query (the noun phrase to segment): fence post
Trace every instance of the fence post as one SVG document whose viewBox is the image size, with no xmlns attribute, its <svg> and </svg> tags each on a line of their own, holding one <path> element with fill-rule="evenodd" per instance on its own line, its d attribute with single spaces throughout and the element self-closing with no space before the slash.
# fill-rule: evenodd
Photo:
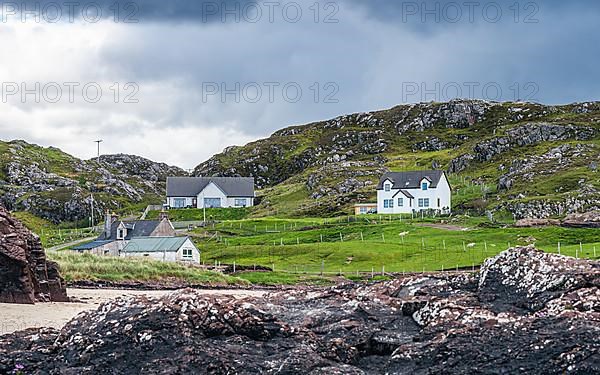
<svg viewBox="0 0 600 375">
<path fill-rule="evenodd" d="M 385 237 L 383 232 L 382 234 L 382 239 L 385 244 Z"/>
<path fill-rule="evenodd" d="M 557 246 L 558 250 L 558 254 L 561 255 L 561 246 L 559 241 Z"/>
<path fill-rule="evenodd" d="M 340 233 L 340 239 L 342 243 L 343 241 L 343 236 L 341 232 Z"/>
<path fill-rule="evenodd" d="M 233 265 L 233 273 L 236 273 L 236 263 L 234 260 Z"/>
<path fill-rule="evenodd" d="M 385 267 L 383 264 L 382 269 L 382 276 L 385 276 Z"/>
<path fill-rule="evenodd" d="M 321 276 L 323 276 L 324 272 L 324 260 L 322 260 L 321 265 Z"/>
<path fill-rule="evenodd" d="M 363 234 L 362 230 L 360 234 L 361 236 L 361 241 L 365 242 L 364 241 Z"/>
</svg>

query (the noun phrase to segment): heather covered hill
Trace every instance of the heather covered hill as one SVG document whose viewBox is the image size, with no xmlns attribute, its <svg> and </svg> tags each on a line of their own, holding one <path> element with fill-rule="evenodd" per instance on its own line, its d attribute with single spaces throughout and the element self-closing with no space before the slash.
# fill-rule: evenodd
<svg viewBox="0 0 600 375">
<path fill-rule="evenodd" d="M 595 102 L 556 106 L 527 103 L 501 103 L 472 100 L 457 100 L 446 103 L 426 103 L 398 106 L 388 110 L 341 116 L 331 120 L 291 127 L 278 131 L 268 138 L 239 147 L 231 147 L 198 166 L 193 173 L 200 175 L 254 176 L 259 188 L 263 189 L 260 213 L 285 212 L 300 215 L 332 214 L 347 210 L 352 203 L 374 199 L 376 182 L 385 171 L 439 168 L 449 172 L 455 191 L 455 206 L 460 209 L 497 210 L 513 213 L 518 217 L 533 216 L 545 217 L 562 216 L 571 212 L 599 208 L 600 194 L 600 176 L 598 170 L 600 159 L 600 103 Z"/>
<path fill-rule="evenodd" d="M 90 198 L 92 193 L 95 201 L 95 213 L 99 218 L 105 209 L 121 211 L 128 209 L 142 209 L 148 204 L 162 201 L 165 191 L 166 177 L 187 174 L 182 169 L 151 161 L 137 156 L 123 155 L 112 155 L 102 156 L 99 164 L 96 159 L 88 160 L 81 160 L 53 147 L 45 148 L 22 141 L 0 142 L 0 199 L 7 208 L 16 211 L 25 211 L 55 223 L 87 220 L 90 215 Z"/>
</svg>

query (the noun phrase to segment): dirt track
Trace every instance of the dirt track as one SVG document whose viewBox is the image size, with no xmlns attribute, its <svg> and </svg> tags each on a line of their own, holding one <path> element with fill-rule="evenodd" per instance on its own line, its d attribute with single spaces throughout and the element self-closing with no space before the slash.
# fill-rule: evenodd
<svg viewBox="0 0 600 375">
<path fill-rule="evenodd" d="M 68 289 L 68 295 L 80 301 L 76 303 L 39 303 L 35 305 L 0 304 L 0 334 L 10 333 L 28 328 L 41 327 L 48 327 L 61 328 L 70 320 L 81 312 L 97 308 L 100 304 L 107 301 L 121 296 L 132 295 L 137 295 L 160 296 L 170 293 L 170 291 L 136 291 L 101 289 Z M 262 291 L 242 290 L 205 290 L 204 293 L 209 294 L 219 294 L 232 295 L 241 297 L 250 296 L 260 296 L 266 293 Z"/>
</svg>

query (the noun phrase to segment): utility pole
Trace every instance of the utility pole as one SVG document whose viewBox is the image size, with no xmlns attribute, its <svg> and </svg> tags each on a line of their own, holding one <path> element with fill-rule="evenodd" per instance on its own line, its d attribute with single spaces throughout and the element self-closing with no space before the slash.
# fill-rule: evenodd
<svg viewBox="0 0 600 375">
<path fill-rule="evenodd" d="M 99 164 L 100 162 L 100 143 L 101 143 L 104 141 L 100 139 L 101 140 L 97 140 L 93 142 L 97 143 L 97 160 Z"/>
</svg>

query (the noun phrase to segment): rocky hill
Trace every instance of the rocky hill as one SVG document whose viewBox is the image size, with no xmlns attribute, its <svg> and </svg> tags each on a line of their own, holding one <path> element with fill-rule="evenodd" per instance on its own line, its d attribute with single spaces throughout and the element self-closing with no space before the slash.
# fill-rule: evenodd
<svg viewBox="0 0 600 375">
<path fill-rule="evenodd" d="M 0 191 L 2 203 L 11 210 L 26 211 L 55 223 L 85 220 L 90 216 L 91 196 L 94 197 L 96 218 L 107 208 L 113 210 L 140 209 L 147 204 L 163 201 L 166 177 L 187 175 L 182 169 L 151 161 L 137 156 L 121 155 L 102 156 L 99 164 L 97 160 L 81 160 L 52 147 L 46 148 L 20 141 L 11 142 L 0 142 Z"/>
<path fill-rule="evenodd" d="M 97 310 L 80 314 L 59 331 L 52 329 L 32 329 L 0 337 L 0 373 L 9 373 L 16 368 L 32 374 L 139 374 L 172 374 L 191 373 L 214 374 L 292 374 L 313 375 L 336 374 L 594 374 L 600 373 L 600 347 L 597 340 L 600 327 L 600 268 L 597 262 L 544 253 L 531 248 L 518 248 L 506 251 L 484 263 L 479 273 L 416 275 L 382 283 L 363 285 L 346 284 L 329 288 L 286 290 L 258 298 L 237 299 L 229 296 L 210 296 L 187 289 L 160 298 L 124 297 L 101 305 Z"/>
<path fill-rule="evenodd" d="M 504 103 L 459 100 L 446 103 L 426 103 L 400 106 L 387 110 L 342 116 L 331 120 L 283 129 L 268 138 L 239 147 L 231 147 L 195 168 L 195 175 L 255 176 L 258 187 L 262 188 L 260 210 L 265 213 L 284 212 L 299 214 L 334 214 L 348 209 L 353 202 L 374 200 L 375 184 L 383 172 L 433 168 L 448 170 L 454 190 L 454 200 L 458 209 L 482 211 L 486 209 L 513 214 L 518 217 L 543 217 L 560 216 L 577 211 L 600 208 L 600 175 L 598 171 L 600 160 L 600 103 L 582 103 L 560 106 L 548 106 L 530 103 Z"/>
</svg>

